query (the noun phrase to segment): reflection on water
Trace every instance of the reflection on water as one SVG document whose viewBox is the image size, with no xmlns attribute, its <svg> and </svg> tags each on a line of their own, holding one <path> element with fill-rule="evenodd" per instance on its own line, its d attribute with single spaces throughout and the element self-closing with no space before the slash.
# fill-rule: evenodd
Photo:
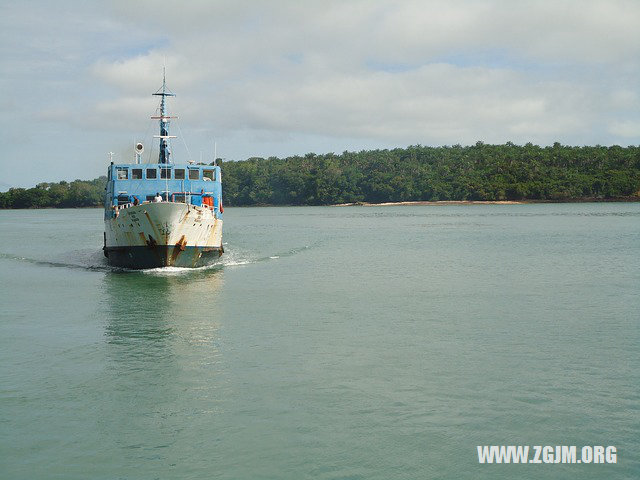
<svg viewBox="0 0 640 480">
<path fill-rule="evenodd" d="M 194 428 L 201 421 L 217 417 L 225 391 L 223 376 L 224 368 L 219 346 L 219 331 L 221 320 L 218 298 L 223 284 L 223 271 L 216 268 L 198 271 L 108 272 L 104 277 L 105 340 L 107 367 L 102 379 L 105 385 L 102 403 L 104 410 L 98 425 L 99 433 L 110 438 L 121 456 L 134 464 L 153 458 L 164 464 L 166 459 L 160 450 L 179 443 L 186 424 Z"/>
<path fill-rule="evenodd" d="M 218 306 L 218 297 L 223 281 L 223 270 L 218 269 L 194 270 L 161 269 L 143 272 L 108 272 L 104 278 L 104 284 L 107 319 L 105 326 L 106 341 L 109 346 L 108 354 L 123 372 L 144 368 L 162 368 L 163 376 L 176 369 L 186 368 L 191 369 L 203 364 L 211 365 L 216 363 L 219 355 L 218 342 L 218 332 L 220 325 L 220 314 Z"/>
<path fill-rule="evenodd" d="M 110 315 L 105 330 L 111 344 L 131 344 L 138 340 L 146 340 L 151 342 L 163 342 L 173 336 L 177 338 L 194 335 L 202 341 L 203 330 L 210 331 L 217 330 L 219 319 L 216 300 L 223 282 L 223 270 L 213 269 L 197 271 L 176 271 L 160 269 L 150 272 L 108 272 L 104 278 L 106 310 Z"/>
</svg>

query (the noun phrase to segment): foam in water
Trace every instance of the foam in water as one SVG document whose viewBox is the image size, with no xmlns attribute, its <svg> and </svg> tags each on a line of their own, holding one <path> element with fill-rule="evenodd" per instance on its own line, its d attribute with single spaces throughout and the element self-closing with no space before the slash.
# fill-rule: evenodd
<svg viewBox="0 0 640 480">
<path fill-rule="evenodd" d="M 249 252 L 229 251 L 218 261 L 210 265 L 199 267 L 175 267 L 171 266 L 139 270 L 112 266 L 104 259 L 101 251 L 92 250 L 76 250 L 65 253 L 57 260 L 43 260 L 16 255 L 0 253 L 0 257 L 44 266 L 117 272 L 142 272 L 146 274 L 165 275 L 182 275 L 191 272 L 199 272 L 227 267 L 243 266 L 265 261 L 274 260 L 295 255 L 309 249 L 309 244 L 304 246 L 262 257 L 257 257 Z"/>
</svg>

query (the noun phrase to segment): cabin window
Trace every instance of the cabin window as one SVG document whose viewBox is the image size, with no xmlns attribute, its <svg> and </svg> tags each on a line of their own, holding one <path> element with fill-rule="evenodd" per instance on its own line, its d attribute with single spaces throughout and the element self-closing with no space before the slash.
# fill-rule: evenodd
<svg viewBox="0 0 640 480">
<path fill-rule="evenodd" d="M 128 169 L 126 168 L 117 168 L 117 179 L 120 180 L 127 180 L 128 178 Z"/>
<path fill-rule="evenodd" d="M 200 175 L 199 174 L 199 170 L 195 169 L 190 169 L 189 172 L 189 179 L 192 180 L 199 180 Z"/>
<path fill-rule="evenodd" d="M 185 170 L 183 169 L 175 169 L 174 178 L 182 180 L 185 179 Z"/>
<path fill-rule="evenodd" d="M 146 172 L 147 178 L 148 179 L 156 179 L 157 177 L 157 170 L 154 168 L 148 168 Z"/>
<path fill-rule="evenodd" d="M 119 194 L 117 198 L 117 204 L 120 205 L 125 205 L 131 203 L 131 201 L 130 197 L 126 194 Z"/>
<path fill-rule="evenodd" d="M 131 174 L 132 172 L 131 178 L 134 179 L 142 179 L 142 169 L 132 169 Z"/>
<path fill-rule="evenodd" d="M 163 179 L 170 179 L 171 177 L 171 169 L 169 168 L 160 168 L 160 172 L 161 174 L 160 178 Z"/>
<path fill-rule="evenodd" d="M 203 179 L 205 180 L 209 179 L 208 180 L 214 181 L 215 179 L 215 177 L 214 170 L 203 170 Z"/>
</svg>

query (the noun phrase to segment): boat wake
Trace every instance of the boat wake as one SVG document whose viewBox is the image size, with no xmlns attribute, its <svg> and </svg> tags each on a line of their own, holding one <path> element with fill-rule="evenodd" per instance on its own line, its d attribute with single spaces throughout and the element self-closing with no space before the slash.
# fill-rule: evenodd
<svg viewBox="0 0 640 480">
<path fill-rule="evenodd" d="M 223 261 L 224 266 L 231 267 L 247 265 L 271 261 L 293 256 L 303 252 L 311 248 L 308 244 L 304 246 L 295 248 L 282 252 L 277 252 L 270 255 L 262 256 L 253 256 L 247 252 L 233 252 L 225 253 L 225 258 Z"/>
<path fill-rule="evenodd" d="M 0 252 L 0 259 L 25 263 L 40 266 L 75 269 L 91 271 L 122 273 L 126 272 L 168 276 L 183 275 L 195 272 L 219 271 L 225 268 L 241 267 L 264 262 L 273 261 L 296 255 L 312 248 L 308 245 L 282 252 L 278 252 L 264 256 L 256 256 L 249 252 L 227 250 L 221 259 L 210 265 L 195 268 L 181 267 L 166 267 L 138 270 L 115 267 L 108 264 L 101 251 L 91 250 L 79 250 L 66 253 L 54 260 L 46 260 L 26 257 L 19 255 Z"/>
<path fill-rule="evenodd" d="M 75 269 L 95 271 L 111 271 L 115 269 L 110 266 L 103 260 L 99 258 L 95 251 L 91 251 L 91 255 L 86 255 L 87 252 L 79 252 L 84 254 L 74 257 L 74 261 L 69 261 L 65 258 L 61 258 L 60 260 L 48 260 L 36 259 L 12 254 L 0 253 L 0 259 L 4 259 L 22 262 L 35 265 L 53 267 Z M 102 256 L 102 252 L 98 252 L 101 256 Z M 96 256 L 96 259 L 90 258 Z"/>
</svg>

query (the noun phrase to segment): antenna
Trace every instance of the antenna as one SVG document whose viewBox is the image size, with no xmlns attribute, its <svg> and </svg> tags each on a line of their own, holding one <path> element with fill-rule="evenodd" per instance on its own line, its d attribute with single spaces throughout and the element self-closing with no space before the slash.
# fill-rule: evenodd
<svg viewBox="0 0 640 480">
<path fill-rule="evenodd" d="M 167 116 L 166 109 L 165 97 L 174 97 L 175 94 L 167 92 L 166 83 L 166 67 L 163 67 L 163 83 L 161 89 L 152 95 L 161 97 L 160 110 L 160 115 L 150 117 L 153 119 L 158 119 L 160 124 L 160 135 L 154 135 L 154 138 L 160 138 L 160 144 L 159 163 L 164 164 L 171 163 L 170 158 L 171 152 L 169 146 L 168 139 L 177 137 L 169 135 L 169 127 L 170 119 L 175 117 Z"/>
<path fill-rule="evenodd" d="M 113 152 L 109 152 L 108 155 L 109 155 L 110 163 L 113 164 L 113 156 L 116 154 Z"/>
</svg>

